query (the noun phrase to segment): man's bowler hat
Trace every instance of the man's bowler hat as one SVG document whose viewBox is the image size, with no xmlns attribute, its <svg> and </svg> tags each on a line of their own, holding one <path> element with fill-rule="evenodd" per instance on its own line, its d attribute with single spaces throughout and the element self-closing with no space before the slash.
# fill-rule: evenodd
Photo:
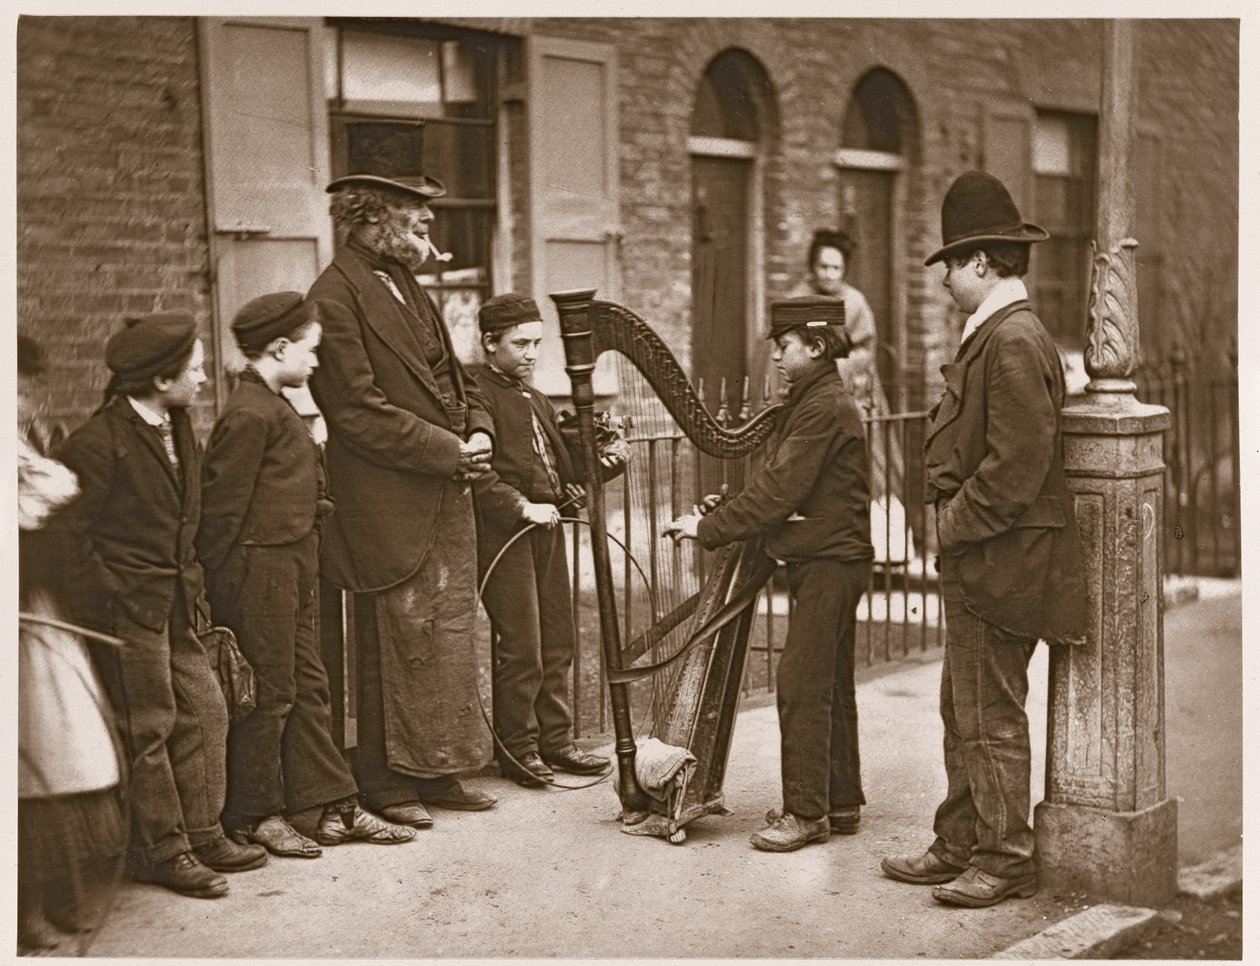
<svg viewBox="0 0 1260 966">
<path fill-rule="evenodd" d="M 448 192 L 445 186 L 440 180 L 424 175 L 419 175 L 412 184 L 407 184 L 383 177 L 367 174 L 352 174 L 334 180 L 328 184 L 326 191 L 332 193 L 345 188 L 371 188 L 388 190 L 425 203 L 432 199 L 444 196 Z"/>
<path fill-rule="evenodd" d="M 1051 236 L 1041 227 L 1024 222 L 1006 187 L 993 175 L 973 170 L 960 175 L 947 191 L 942 206 L 942 246 L 925 261 L 925 265 L 930 265 L 960 250 L 981 246 L 975 244 L 990 241 L 1028 243 L 1044 241 Z"/>
</svg>

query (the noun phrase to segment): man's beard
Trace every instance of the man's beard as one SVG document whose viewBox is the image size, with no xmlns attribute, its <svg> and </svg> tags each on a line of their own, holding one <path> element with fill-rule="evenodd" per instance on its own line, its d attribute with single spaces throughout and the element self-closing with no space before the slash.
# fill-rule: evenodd
<svg viewBox="0 0 1260 966">
<path fill-rule="evenodd" d="M 410 231 L 401 221 L 391 218 L 385 221 L 362 226 L 358 233 L 359 241 L 373 252 L 400 262 L 413 274 L 420 274 L 428 256 L 417 247 L 421 239 Z"/>
</svg>

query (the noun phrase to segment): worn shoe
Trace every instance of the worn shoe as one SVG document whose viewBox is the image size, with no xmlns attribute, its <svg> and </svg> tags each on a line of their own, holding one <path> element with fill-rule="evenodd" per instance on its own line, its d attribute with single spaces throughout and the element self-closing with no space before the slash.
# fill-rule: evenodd
<svg viewBox="0 0 1260 966">
<path fill-rule="evenodd" d="M 498 799 L 494 795 L 470 788 L 453 776 L 444 776 L 439 778 L 417 780 L 417 793 L 420 800 L 425 804 L 454 810 L 477 811 L 488 809 L 495 805 Z"/>
<path fill-rule="evenodd" d="M 274 855 L 282 857 L 316 858 L 323 854 L 319 844 L 297 831 L 279 815 L 272 815 L 265 818 L 251 825 L 238 826 L 229 833 L 229 838 L 242 845 L 253 843 L 261 846 Z"/>
<path fill-rule="evenodd" d="M 211 842 L 195 846 L 193 852 L 200 863 L 215 871 L 232 873 L 246 871 L 258 868 L 267 862 L 267 850 L 260 845 L 248 844 L 238 844 L 223 836 Z"/>
<path fill-rule="evenodd" d="M 751 844 L 756 848 L 763 851 L 782 852 L 794 851 L 813 842 L 826 842 L 830 835 L 829 821 L 824 817 L 814 820 L 806 819 L 789 812 L 781 815 L 776 821 L 767 828 L 753 834 L 750 838 Z"/>
<path fill-rule="evenodd" d="M 838 834 L 855 834 L 858 830 L 860 822 L 860 805 L 840 807 L 830 812 L 828 818 L 831 831 Z M 765 814 L 766 825 L 774 824 L 783 814 L 781 807 L 775 807 L 768 810 Z"/>
<path fill-rule="evenodd" d="M 556 770 L 578 775 L 593 775 L 607 770 L 610 766 L 610 760 L 605 757 L 592 754 L 579 749 L 575 744 L 570 744 L 562 748 L 551 751 L 542 751 L 541 760 Z"/>
<path fill-rule="evenodd" d="M 515 761 L 505 758 L 500 764 L 500 769 L 504 777 L 509 778 L 524 787 L 541 787 L 554 779 L 554 772 L 542 759 L 537 752 L 530 752 L 521 756 Z"/>
<path fill-rule="evenodd" d="M 375 812 L 388 821 L 398 825 L 420 828 L 427 828 L 433 826 L 433 819 L 424 804 L 418 801 L 391 804 L 375 809 Z"/>
<path fill-rule="evenodd" d="M 354 841 L 361 841 L 380 845 L 399 844 L 415 839 L 415 829 L 387 821 L 368 812 L 356 804 L 351 825 L 347 827 L 339 811 L 330 809 L 323 811 L 314 836 L 321 845 L 332 846 Z"/>
<path fill-rule="evenodd" d="M 36 909 L 19 917 L 17 934 L 18 954 L 23 957 L 45 956 L 59 945 L 61 938 L 47 919 Z"/>
<path fill-rule="evenodd" d="M 1036 873 L 1029 873 L 1021 876 L 1005 877 L 990 874 L 973 866 L 967 869 L 951 882 L 935 886 L 932 890 L 932 898 L 946 904 L 974 908 L 989 907 L 1009 897 L 1026 898 L 1033 896 L 1037 890 Z"/>
<path fill-rule="evenodd" d="M 950 882 L 965 872 L 964 868 L 947 863 L 932 852 L 928 851 L 920 855 L 910 856 L 884 857 L 881 861 L 881 868 L 887 876 L 902 882 L 927 885 Z"/>
<path fill-rule="evenodd" d="M 228 890 L 227 880 L 221 875 L 204 865 L 189 851 L 160 862 L 147 864 L 132 871 L 132 876 L 138 881 L 162 886 L 183 895 L 199 898 L 215 898 L 225 895 Z M 265 859 L 265 850 L 261 850 Z"/>
</svg>

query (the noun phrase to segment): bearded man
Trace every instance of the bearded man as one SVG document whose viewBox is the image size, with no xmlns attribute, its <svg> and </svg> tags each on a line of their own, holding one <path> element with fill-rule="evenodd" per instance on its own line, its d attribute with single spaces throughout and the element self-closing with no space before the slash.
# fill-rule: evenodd
<svg viewBox="0 0 1260 966">
<path fill-rule="evenodd" d="M 354 632 L 359 654 L 356 776 L 366 806 L 394 822 L 425 828 L 433 822 L 424 804 L 467 810 L 490 808 L 497 798 L 461 783 L 456 776 L 489 760 L 489 738 L 478 710 L 477 663 L 473 637 L 477 582 L 476 537 L 470 481 L 488 472 L 493 449 L 493 420 L 477 387 L 454 354 L 448 332 L 436 304 L 414 278 L 434 249 L 427 236 L 434 215 L 427 202 L 446 193 L 440 180 L 423 176 L 412 186 L 367 174 L 333 180 L 331 211 L 342 247 L 308 293 L 317 303 L 325 331 L 311 388 L 328 426 L 327 476 L 337 507 L 324 528 L 320 570 L 331 583 L 354 594 Z"/>
</svg>

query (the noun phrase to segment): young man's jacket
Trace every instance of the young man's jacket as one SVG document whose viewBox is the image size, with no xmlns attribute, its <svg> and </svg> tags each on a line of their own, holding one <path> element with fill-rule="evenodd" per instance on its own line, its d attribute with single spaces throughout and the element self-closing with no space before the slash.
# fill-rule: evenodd
<svg viewBox="0 0 1260 966">
<path fill-rule="evenodd" d="M 553 468 L 562 484 L 579 482 L 559 429 L 555 409 L 545 394 L 525 383 L 486 365 L 475 370 L 475 376 L 495 425 L 496 447 L 491 474 L 475 482 L 478 507 L 483 520 L 498 530 L 511 530 L 522 521 L 521 511 L 526 502 L 556 502 L 558 494 L 551 493 L 545 470 L 535 448 L 531 415 L 536 416 L 549 444 L 555 461 Z"/>
<path fill-rule="evenodd" d="M 707 549 L 766 533 L 766 553 L 780 560 L 794 562 L 822 558 L 853 561 L 873 559 L 870 537 L 869 485 L 864 429 L 852 397 L 834 366 L 828 363 L 793 384 L 768 444 L 766 460 L 740 493 L 699 520 L 698 537 Z"/>
<path fill-rule="evenodd" d="M 234 548 L 241 545 L 280 546 L 295 543 L 315 530 L 320 514 L 332 508 L 325 491 L 321 454 L 299 415 L 282 395 L 270 390 L 258 375 L 247 368 L 214 426 L 206 449 L 202 478 L 202 517 L 196 540 L 197 553 L 210 578 L 227 564 Z"/>
<path fill-rule="evenodd" d="M 1058 351 L 1026 300 L 1003 308 L 982 323 L 951 365 L 942 367 L 946 390 L 932 413 L 926 445 L 927 501 L 937 503 L 937 527 L 942 553 L 955 555 L 966 608 L 984 620 L 1015 634 L 1060 642 L 1075 642 L 1084 639 L 1087 609 L 1083 561 L 1071 494 L 1067 489 L 1062 459 L 1061 413 L 1066 387 Z"/>
<path fill-rule="evenodd" d="M 308 299 L 324 300 L 319 310 L 323 328 L 319 367 L 311 380 L 312 393 L 329 427 L 326 461 L 329 491 L 339 505 L 322 534 L 321 573 L 340 587 L 361 593 L 385 589 L 413 575 L 426 557 L 443 514 L 442 494 L 458 492 L 451 484 L 458 462 L 461 441 L 480 430 L 493 436 L 493 423 L 480 393 L 455 356 L 436 306 L 432 306 L 455 390 L 444 398 L 415 330 L 428 323 L 398 300 L 374 273 L 370 255 L 353 246 L 343 247 L 309 290 Z"/>
<path fill-rule="evenodd" d="M 79 476 L 81 496 L 62 517 L 75 553 L 74 573 L 66 581 L 67 597 L 77 618 L 89 626 L 108 630 L 115 608 L 121 608 L 136 624 L 159 631 L 169 619 L 178 583 L 182 583 L 190 621 L 195 627 L 195 609 L 203 588 L 203 576 L 193 546 L 200 514 L 201 451 L 185 409 L 170 409 L 174 443 L 181 468 L 178 480 L 157 431 L 144 421 L 125 396 L 116 396 L 66 439 L 59 458 Z"/>
</svg>

